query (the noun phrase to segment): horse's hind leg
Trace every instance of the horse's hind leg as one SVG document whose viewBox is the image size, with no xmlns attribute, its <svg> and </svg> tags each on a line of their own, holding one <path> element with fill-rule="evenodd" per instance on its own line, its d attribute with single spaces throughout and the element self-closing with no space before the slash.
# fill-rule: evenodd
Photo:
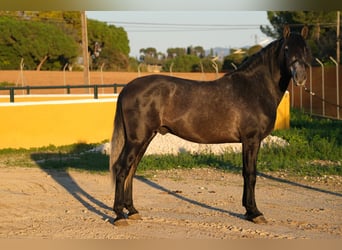
<svg viewBox="0 0 342 250">
<path fill-rule="evenodd" d="M 154 137 L 155 137 L 156 133 L 153 133 L 150 138 L 145 141 L 137 147 L 137 154 L 134 162 L 130 168 L 130 169 L 125 181 L 124 194 L 124 201 L 125 207 L 128 211 L 128 218 L 130 219 L 137 220 L 141 219 L 136 209 L 133 204 L 133 178 L 136 171 L 137 167 L 143 156 L 149 144 Z"/>
<path fill-rule="evenodd" d="M 140 143 L 131 143 L 127 142 L 120 156 L 120 162 L 118 171 L 116 177 L 116 188 L 114 205 L 113 210 L 117 215 L 116 222 L 126 218 L 127 216 L 131 219 L 140 219 L 138 212 L 135 208 L 133 204 L 133 178 L 138 165 L 151 140 L 152 140 L 155 135 L 154 133 L 149 139 L 144 141 Z M 124 213 L 123 209 L 127 209 L 128 215 Z"/>
<path fill-rule="evenodd" d="M 125 179 L 127 175 L 129 170 L 128 166 L 130 165 L 128 161 L 126 156 L 127 148 L 124 148 L 120 155 L 120 156 L 119 160 L 115 163 L 115 167 L 114 165 L 116 175 L 115 178 L 115 192 L 113 210 L 116 214 L 115 223 L 117 225 L 124 225 L 123 221 L 127 217 L 124 211 L 125 206 L 124 203 L 124 187 Z"/>
</svg>

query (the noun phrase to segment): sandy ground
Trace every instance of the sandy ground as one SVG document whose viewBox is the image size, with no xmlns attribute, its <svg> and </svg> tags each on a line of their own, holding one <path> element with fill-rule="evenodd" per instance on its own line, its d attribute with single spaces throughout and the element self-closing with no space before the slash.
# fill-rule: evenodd
<svg viewBox="0 0 342 250">
<path fill-rule="evenodd" d="M 42 170 L 38 168 L 0 168 L 0 238 L 64 239 L 69 238 L 118 239 L 210 239 L 273 238 L 300 239 L 304 238 L 317 239 L 342 239 L 342 178 L 333 176 L 313 179 L 307 178 L 294 179 L 280 174 L 263 174 L 258 177 L 256 193 L 258 206 L 268 220 L 267 225 L 256 225 L 243 219 L 244 209 L 241 205 L 242 187 L 242 176 L 211 169 L 174 170 L 150 172 L 135 178 L 134 183 L 135 204 L 143 219 L 139 221 L 129 221 L 129 226 L 119 227 L 113 225 L 114 215 L 111 209 L 113 193 L 109 175 L 72 171 L 67 172 Z"/>
</svg>

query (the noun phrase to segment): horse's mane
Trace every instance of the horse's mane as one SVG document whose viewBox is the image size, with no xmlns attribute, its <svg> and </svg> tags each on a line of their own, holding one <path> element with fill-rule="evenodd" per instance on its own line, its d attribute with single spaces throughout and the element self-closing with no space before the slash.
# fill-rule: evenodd
<svg viewBox="0 0 342 250">
<path fill-rule="evenodd" d="M 264 63 L 265 62 L 270 63 L 274 63 L 274 60 L 270 60 L 276 57 L 278 61 L 278 56 L 281 46 L 283 42 L 283 38 L 282 38 L 272 42 L 262 49 L 254 54 L 246 58 L 242 64 L 235 70 L 238 71 L 245 71 L 243 72 L 254 71 L 257 67 L 257 66 Z"/>
</svg>

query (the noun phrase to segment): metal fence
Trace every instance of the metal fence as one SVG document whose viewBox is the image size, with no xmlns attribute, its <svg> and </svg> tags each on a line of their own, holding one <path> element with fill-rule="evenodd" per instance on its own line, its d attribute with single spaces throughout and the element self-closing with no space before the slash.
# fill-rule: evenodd
<svg viewBox="0 0 342 250">
<path fill-rule="evenodd" d="M 98 99 L 99 91 L 99 89 L 104 88 L 113 88 L 113 93 L 118 93 L 118 88 L 122 88 L 127 84 L 120 84 L 114 83 L 116 84 L 103 84 L 81 85 L 75 85 L 53 86 L 26 86 L 4 87 L 0 87 L 0 92 L 4 92 L 8 94 L 10 98 L 9 101 L 13 103 L 15 100 L 16 91 L 20 90 L 24 91 L 26 95 L 30 95 L 32 90 L 43 90 L 60 89 L 64 89 L 66 94 L 71 94 L 71 90 L 74 89 L 88 89 L 90 94 L 91 89 L 94 97 L 94 99 Z"/>
<path fill-rule="evenodd" d="M 301 87 L 295 86 L 292 81 L 289 88 L 291 99 L 291 107 L 298 108 L 308 113 L 313 115 L 336 119 L 340 120 L 342 116 L 341 106 L 340 102 L 342 94 L 339 77 L 342 68 L 338 65 L 334 66 L 326 66 L 317 59 L 316 60 L 320 66 L 310 67 L 308 71 L 308 79 L 305 87 Z"/>
</svg>

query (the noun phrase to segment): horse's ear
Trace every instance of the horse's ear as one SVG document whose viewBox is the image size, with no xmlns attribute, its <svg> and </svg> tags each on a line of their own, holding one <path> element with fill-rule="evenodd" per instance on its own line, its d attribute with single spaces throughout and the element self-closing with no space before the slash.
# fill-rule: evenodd
<svg viewBox="0 0 342 250">
<path fill-rule="evenodd" d="M 288 24 L 287 23 L 284 27 L 283 32 L 283 36 L 285 39 L 289 37 L 290 33 L 290 28 Z"/>
<path fill-rule="evenodd" d="M 305 39 L 307 39 L 308 35 L 308 26 L 306 25 L 302 28 L 301 33 L 302 37 Z"/>
</svg>

